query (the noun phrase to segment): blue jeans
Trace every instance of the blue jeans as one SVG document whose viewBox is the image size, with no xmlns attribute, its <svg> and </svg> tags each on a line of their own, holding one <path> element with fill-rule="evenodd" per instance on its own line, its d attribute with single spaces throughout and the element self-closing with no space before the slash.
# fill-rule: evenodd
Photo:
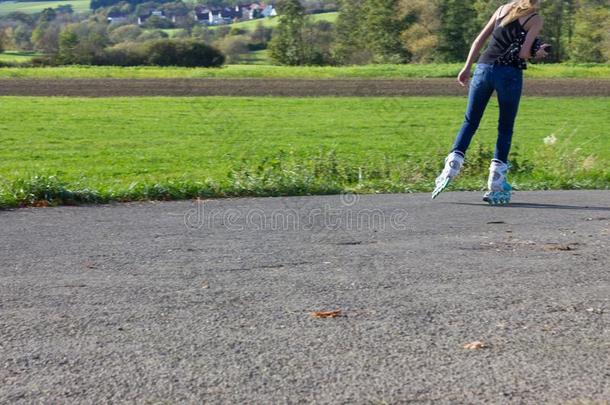
<svg viewBox="0 0 610 405">
<path fill-rule="evenodd" d="M 453 151 L 458 151 L 465 154 L 475 133 L 478 128 L 487 105 L 494 90 L 497 92 L 500 114 L 499 112 L 498 135 L 494 158 L 503 162 L 507 163 L 513 135 L 514 125 L 519 106 L 523 84 L 523 71 L 513 67 L 488 64 L 477 64 L 474 75 L 470 84 L 468 105 L 464 122 L 453 146 Z"/>
</svg>

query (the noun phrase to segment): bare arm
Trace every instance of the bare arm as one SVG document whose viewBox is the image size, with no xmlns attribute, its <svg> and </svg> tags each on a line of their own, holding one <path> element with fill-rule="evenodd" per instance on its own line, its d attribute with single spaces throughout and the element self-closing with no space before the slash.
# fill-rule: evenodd
<svg viewBox="0 0 610 405">
<path fill-rule="evenodd" d="M 531 58 L 532 47 L 535 40 L 538 36 L 541 31 L 543 26 L 543 20 L 539 15 L 532 18 L 527 25 L 530 27 L 523 27 L 527 30 L 527 35 L 524 43 L 519 54 L 519 57 L 526 60 Z"/>
<path fill-rule="evenodd" d="M 496 20 L 501 9 L 502 8 L 498 8 L 492 16 L 484 28 L 479 34 L 472 44 L 469 54 L 463 69 L 458 76 L 458 81 L 461 86 L 465 86 L 468 82 L 470 76 L 470 72 L 473 64 L 479 53 L 486 41 L 492 33 L 494 29 Z"/>
</svg>

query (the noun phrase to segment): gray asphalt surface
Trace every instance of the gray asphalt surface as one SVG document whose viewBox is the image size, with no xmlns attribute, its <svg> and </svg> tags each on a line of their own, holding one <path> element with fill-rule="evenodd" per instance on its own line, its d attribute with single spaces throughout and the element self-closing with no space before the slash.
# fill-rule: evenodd
<svg viewBox="0 0 610 405">
<path fill-rule="evenodd" d="M 602 403 L 610 399 L 610 191 L 517 193 L 512 207 L 489 207 L 479 202 L 480 193 L 445 193 L 432 203 L 427 195 L 331 196 L 323 197 L 166 202 L 0 211 L 0 403 L 111 403 L 120 402 L 155 403 L 191 402 L 228 403 Z M 343 317 L 316 320 L 310 312 L 341 309 Z M 463 345 L 480 340 L 489 347 L 468 351 Z"/>
</svg>

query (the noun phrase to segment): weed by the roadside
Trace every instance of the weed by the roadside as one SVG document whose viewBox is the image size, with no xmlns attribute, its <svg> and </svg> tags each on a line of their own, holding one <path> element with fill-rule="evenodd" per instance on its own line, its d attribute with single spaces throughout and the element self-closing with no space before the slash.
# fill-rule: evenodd
<svg viewBox="0 0 610 405">
<path fill-rule="evenodd" d="M 187 177 L 149 182 L 134 182 L 129 185 L 103 188 L 92 186 L 85 177 L 74 183 L 67 183 L 53 175 L 38 175 L 0 182 L 0 207 L 7 207 L 93 203 L 103 203 L 111 201 L 176 200 L 200 197 L 271 196 L 330 194 L 345 192 L 385 193 L 429 191 L 443 163 L 434 157 L 419 156 L 401 160 L 384 155 L 370 157 L 364 162 L 356 160 L 352 157 L 339 155 L 334 149 L 320 149 L 315 155 L 303 157 L 293 150 L 287 151 L 282 150 L 276 154 L 262 158 L 243 159 L 236 164 L 223 179 L 196 179 Z M 606 189 L 610 187 L 610 174 L 593 155 L 585 156 L 564 146 L 562 141 L 547 142 L 538 149 L 533 160 L 522 157 L 517 150 L 511 155 L 513 168 L 510 177 L 518 189 L 583 188 L 597 188 Z M 475 143 L 469 153 L 466 167 L 458 181 L 452 184 L 453 190 L 467 190 L 480 189 L 484 186 L 489 162 L 493 154 L 489 147 Z"/>
</svg>

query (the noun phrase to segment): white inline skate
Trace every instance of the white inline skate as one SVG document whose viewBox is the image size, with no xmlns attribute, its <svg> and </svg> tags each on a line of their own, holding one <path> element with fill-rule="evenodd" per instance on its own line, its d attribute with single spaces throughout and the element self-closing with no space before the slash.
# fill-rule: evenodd
<svg viewBox="0 0 610 405">
<path fill-rule="evenodd" d="M 452 179 L 458 176 L 463 165 L 464 161 L 464 157 L 462 154 L 455 152 L 451 152 L 445 160 L 445 166 L 442 172 L 437 178 L 435 182 L 436 186 L 432 194 L 432 199 L 435 199 L 448 185 Z"/>
<path fill-rule="evenodd" d="M 493 159 L 491 163 L 488 184 L 489 191 L 484 195 L 483 200 L 491 205 L 506 205 L 510 203 L 512 194 L 512 186 L 507 181 L 507 174 L 510 167 L 509 165 L 498 160 Z"/>
</svg>

